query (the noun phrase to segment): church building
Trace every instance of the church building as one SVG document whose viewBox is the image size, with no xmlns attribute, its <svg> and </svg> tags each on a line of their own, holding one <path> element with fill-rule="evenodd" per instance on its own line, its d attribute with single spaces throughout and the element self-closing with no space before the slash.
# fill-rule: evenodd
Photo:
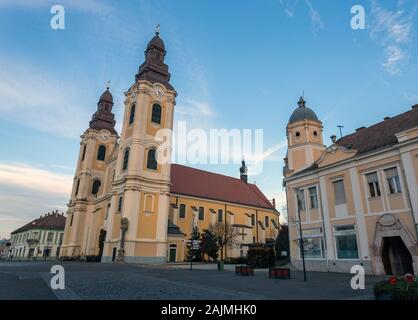
<svg viewBox="0 0 418 320">
<path fill-rule="evenodd" d="M 234 178 L 164 161 L 159 162 L 162 142 L 158 132 L 165 129 L 172 130 L 173 126 L 176 92 L 170 83 L 170 73 L 164 61 L 166 52 L 164 43 L 157 32 L 148 44 L 145 53 L 145 62 L 140 66 L 133 85 L 125 93 L 125 108 L 121 135 L 115 130 L 115 117 L 112 112 L 113 98 L 108 88 L 101 96 L 89 126 L 81 137 L 79 155 L 67 215 L 64 237 L 61 249 L 61 257 L 65 259 L 87 259 L 98 256 L 103 263 L 116 261 L 148 264 L 185 261 L 187 254 L 187 243 L 195 226 L 202 232 L 214 223 L 227 223 L 239 231 L 238 243 L 223 249 L 227 258 L 245 256 L 249 244 L 273 241 L 279 232 L 279 212 L 255 184 L 248 183 L 246 166 L 244 160 L 240 172 L 240 178 Z M 162 151 L 170 160 L 171 148 L 170 144 Z"/>
</svg>

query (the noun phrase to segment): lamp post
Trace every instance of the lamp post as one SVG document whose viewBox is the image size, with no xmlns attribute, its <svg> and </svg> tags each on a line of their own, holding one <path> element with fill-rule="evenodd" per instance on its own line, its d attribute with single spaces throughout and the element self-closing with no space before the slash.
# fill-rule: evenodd
<svg viewBox="0 0 418 320">
<path fill-rule="evenodd" d="M 194 226 L 195 212 L 192 212 L 191 227 L 191 234 L 190 243 L 191 247 L 190 248 L 191 252 L 190 261 L 190 271 L 194 270 L 193 269 L 193 265 L 194 249 L 194 236 L 193 234 L 194 230 Z"/>
<path fill-rule="evenodd" d="M 299 237 L 300 250 L 302 258 L 303 267 L 304 279 L 305 283 L 307 281 L 305 263 L 304 248 L 304 244 L 302 232 L 302 224 L 300 212 L 301 203 L 301 199 L 299 198 L 299 194 L 298 189 L 296 193 L 297 195 L 297 203 L 298 209 L 297 207 L 298 212 L 299 226 L 299 231 L 300 239 Z"/>
</svg>

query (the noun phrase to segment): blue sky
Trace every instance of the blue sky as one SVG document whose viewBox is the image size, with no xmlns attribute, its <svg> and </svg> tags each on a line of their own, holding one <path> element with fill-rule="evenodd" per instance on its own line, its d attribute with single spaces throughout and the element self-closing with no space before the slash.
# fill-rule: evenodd
<svg viewBox="0 0 418 320">
<path fill-rule="evenodd" d="M 343 125 L 345 134 L 407 110 L 418 101 L 417 16 L 418 4 L 413 0 L 384 1 L 358 0 L 325 1 L 317 0 L 214 1 L 170 0 L 94 1 L 0 0 L 0 136 L 0 238 L 7 236 L 11 230 L 51 210 L 65 211 L 78 154 L 79 138 L 86 128 L 107 81 L 111 80 L 111 90 L 115 98 L 114 112 L 120 129 L 123 109 L 123 94 L 132 84 L 148 41 L 153 35 L 156 24 L 161 24 L 161 36 L 165 42 L 173 85 L 178 93 L 175 120 L 186 120 L 189 128 L 263 129 L 265 157 L 262 174 L 251 177 L 269 198 L 277 197 L 280 211 L 286 202 L 281 184 L 286 123 L 303 91 L 307 103 L 324 123 L 324 140 L 328 145 L 332 134 L 337 133 L 337 125 Z M 350 28 L 351 7 L 358 4 L 364 6 L 366 13 L 366 30 L 354 30 Z M 51 6 L 58 3 L 65 7 L 65 30 L 50 29 Z M 199 165 L 200 168 L 238 177 L 238 165 Z"/>
</svg>

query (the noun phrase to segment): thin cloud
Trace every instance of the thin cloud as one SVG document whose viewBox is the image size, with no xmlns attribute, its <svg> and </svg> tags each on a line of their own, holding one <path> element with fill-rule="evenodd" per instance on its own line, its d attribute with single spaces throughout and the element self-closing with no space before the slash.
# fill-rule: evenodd
<svg viewBox="0 0 418 320">
<path fill-rule="evenodd" d="M 407 55 L 404 51 L 404 50 L 397 46 L 390 46 L 385 49 L 384 55 L 385 57 L 385 61 L 382 65 L 385 70 L 390 74 L 393 75 L 397 75 L 401 73 L 401 70 L 400 65 L 407 59 Z"/>
<path fill-rule="evenodd" d="M 316 9 L 315 9 L 310 0 L 305 0 L 306 7 L 308 8 L 308 13 L 311 20 L 311 24 L 313 33 L 316 36 L 318 32 L 325 27 L 325 25 L 321 17 L 320 12 Z M 299 4 L 299 0 L 278 0 L 278 2 L 283 9 L 286 16 L 290 18 L 294 18 L 296 15 L 296 8 Z"/>
<path fill-rule="evenodd" d="M 55 173 L 42 169 L 37 168 L 24 164 L 15 163 L 11 164 L 0 163 L 0 185 L 7 186 L 11 185 L 25 189 L 34 190 L 51 194 L 69 196 L 71 189 L 73 177 L 72 175 Z"/>
<path fill-rule="evenodd" d="M 2 205 L 0 208 L 0 238 L 9 236 L 12 231 L 47 212 L 58 210 L 61 212 L 65 212 L 71 189 L 73 176 L 71 175 L 57 173 L 20 163 L 0 163 L 0 202 Z"/>
<path fill-rule="evenodd" d="M 371 22 L 369 28 L 369 36 L 376 44 L 384 48 L 383 54 L 384 58 L 382 66 L 385 71 L 392 75 L 399 75 L 407 64 L 409 57 L 409 47 L 413 38 L 413 25 L 416 15 L 418 6 L 409 7 L 402 1 L 398 1 L 396 8 L 392 10 L 387 9 L 380 5 L 377 0 L 372 0 L 371 11 Z"/>
<path fill-rule="evenodd" d="M 198 101 L 187 99 L 181 99 L 183 100 L 179 100 L 178 104 L 175 108 L 175 112 L 179 114 L 195 117 L 210 117 L 214 116 L 214 112 L 212 107 L 209 103 L 202 101 Z"/>
<path fill-rule="evenodd" d="M 402 94 L 404 98 L 408 100 L 410 102 L 417 103 L 418 101 L 418 94 L 409 94 L 405 92 L 402 93 L 404 94 Z"/>
<path fill-rule="evenodd" d="M 84 129 L 86 121 L 89 117 L 89 110 L 80 106 L 80 101 L 85 100 L 70 83 L 64 83 L 62 79 L 58 79 L 48 74 L 48 70 L 40 70 L 28 62 L 1 56 L 0 59 L 0 68 L 2 71 L 2 76 L 0 80 L 0 117 L 12 121 L 34 128 L 40 131 L 51 133 L 66 137 L 78 137 Z"/>
<path fill-rule="evenodd" d="M 310 0 L 306 0 L 305 2 L 309 9 L 309 14 L 311 19 L 312 27 L 313 31 L 315 35 L 322 29 L 325 27 L 324 23 L 321 18 L 319 11 L 314 8 Z"/>
</svg>

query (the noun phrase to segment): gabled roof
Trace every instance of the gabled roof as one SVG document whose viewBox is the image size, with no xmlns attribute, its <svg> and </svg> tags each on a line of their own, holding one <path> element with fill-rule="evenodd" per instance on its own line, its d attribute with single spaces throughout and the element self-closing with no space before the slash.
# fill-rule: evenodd
<svg viewBox="0 0 418 320">
<path fill-rule="evenodd" d="M 237 204 L 272 210 L 276 211 L 270 202 L 255 184 L 246 183 L 240 179 L 214 173 L 176 164 L 171 164 L 171 193 L 227 202 Z"/>
<path fill-rule="evenodd" d="M 343 146 L 349 149 L 353 149 L 358 151 L 358 154 L 363 154 L 378 149 L 396 144 L 398 142 L 395 134 L 418 126 L 418 105 L 414 105 L 411 110 L 373 125 L 367 128 L 358 129 L 355 133 L 345 136 L 337 141 L 337 145 Z"/>
<path fill-rule="evenodd" d="M 64 215 L 57 212 L 53 212 L 40 217 L 40 218 L 34 220 L 20 228 L 17 229 L 10 234 L 14 234 L 19 233 L 21 232 L 32 229 L 59 229 L 64 230 L 66 219 Z"/>
</svg>

